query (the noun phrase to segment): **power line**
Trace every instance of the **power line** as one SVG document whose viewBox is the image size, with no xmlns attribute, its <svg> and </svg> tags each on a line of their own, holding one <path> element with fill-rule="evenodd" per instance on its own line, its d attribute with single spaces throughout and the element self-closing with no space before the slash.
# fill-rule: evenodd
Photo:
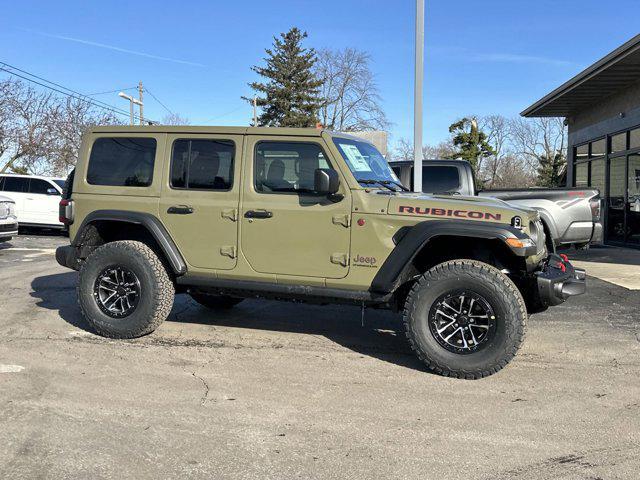
<svg viewBox="0 0 640 480">
<path fill-rule="evenodd" d="M 149 87 L 145 87 L 144 90 L 148 93 L 168 112 L 173 115 L 173 112 L 162 102 L 147 88 Z"/>
<path fill-rule="evenodd" d="M 0 62 L 0 70 L 12 75 L 69 97 L 83 101 L 95 107 L 110 111 L 119 115 L 129 116 L 129 113 L 123 110 L 108 104 L 99 100 L 93 99 L 86 95 L 54 82 L 16 67 L 5 62 Z M 49 85 L 33 80 L 33 78 L 40 80 L 49 84 Z M 14 72 L 16 71 L 23 73 L 24 75 Z M 53 85 L 59 88 L 55 88 L 50 85 Z"/>
<path fill-rule="evenodd" d="M 113 93 L 117 93 L 121 91 L 125 91 L 134 90 L 138 88 L 136 87 L 130 87 L 128 88 L 123 88 L 107 91 L 88 94 L 86 95 L 89 96 L 95 96 L 100 95 Z"/>
<path fill-rule="evenodd" d="M 87 99 L 87 101 L 95 106 L 102 106 L 113 111 L 120 111 L 123 115 L 128 113 L 125 111 L 101 101 L 93 99 L 88 99 L 88 96 L 59 84 L 51 81 L 44 78 L 21 69 L 5 62 L 0 62 L 3 65 L 13 70 L 15 70 L 32 77 L 67 91 L 65 92 L 61 92 L 47 85 L 43 85 L 29 78 L 27 78 L 1 67 L 0 68 L 6 72 L 50 89 L 71 97 L 78 98 L 82 100 Z M 71 95 L 66 92 L 71 92 Z"/>
</svg>

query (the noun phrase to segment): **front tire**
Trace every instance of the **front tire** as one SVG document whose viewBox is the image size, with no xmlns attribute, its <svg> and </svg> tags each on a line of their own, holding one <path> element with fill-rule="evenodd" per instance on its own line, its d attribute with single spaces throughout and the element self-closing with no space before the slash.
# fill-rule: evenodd
<svg viewBox="0 0 640 480">
<path fill-rule="evenodd" d="M 403 317 L 406 336 L 413 350 L 429 369 L 441 375 L 467 379 L 478 379 L 494 374 L 508 364 L 516 353 L 524 337 L 527 314 L 525 303 L 515 284 L 505 275 L 490 265 L 475 260 L 454 260 L 437 265 L 422 275 L 412 288 L 406 299 Z"/>
<path fill-rule="evenodd" d="M 87 258 L 80 270 L 78 290 L 78 301 L 84 316 L 97 333 L 105 337 L 122 339 L 139 337 L 153 332 L 168 316 L 172 308 L 175 291 L 174 285 L 163 263 L 151 248 L 139 241 L 116 241 L 100 246 Z"/>
</svg>

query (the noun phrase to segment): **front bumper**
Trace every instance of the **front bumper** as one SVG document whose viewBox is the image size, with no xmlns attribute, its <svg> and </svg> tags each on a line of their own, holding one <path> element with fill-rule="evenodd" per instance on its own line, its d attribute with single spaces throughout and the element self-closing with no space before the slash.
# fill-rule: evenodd
<svg viewBox="0 0 640 480">
<path fill-rule="evenodd" d="M 539 297 L 542 303 L 547 306 L 553 306 L 561 304 L 569 297 L 586 293 L 586 272 L 582 269 L 576 268 L 564 257 L 554 254 L 550 254 L 544 264 L 542 270 L 535 273 L 536 277 Z"/>
<path fill-rule="evenodd" d="M 2 220 L 0 223 L 0 238 L 6 238 L 13 237 L 18 235 L 18 223 L 13 220 Z"/>
</svg>

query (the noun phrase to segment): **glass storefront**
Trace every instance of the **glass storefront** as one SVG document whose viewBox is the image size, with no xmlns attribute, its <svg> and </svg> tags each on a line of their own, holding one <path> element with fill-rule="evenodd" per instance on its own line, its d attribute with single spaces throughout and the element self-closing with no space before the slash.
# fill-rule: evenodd
<svg viewBox="0 0 640 480">
<path fill-rule="evenodd" d="M 640 248 L 640 128 L 630 130 L 605 137 L 574 147 L 573 179 L 575 187 L 586 187 L 597 188 L 601 193 L 604 208 L 603 215 L 607 242 Z"/>
</svg>

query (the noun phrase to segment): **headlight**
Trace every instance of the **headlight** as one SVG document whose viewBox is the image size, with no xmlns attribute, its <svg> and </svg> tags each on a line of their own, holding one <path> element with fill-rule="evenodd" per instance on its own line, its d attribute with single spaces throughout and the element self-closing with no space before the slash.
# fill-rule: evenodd
<svg viewBox="0 0 640 480">
<path fill-rule="evenodd" d="M 0 202 L 0 219 L 5 219 L 11 215 L 11 208 L 13 204 L 9 202 Z"/>
</svg>

